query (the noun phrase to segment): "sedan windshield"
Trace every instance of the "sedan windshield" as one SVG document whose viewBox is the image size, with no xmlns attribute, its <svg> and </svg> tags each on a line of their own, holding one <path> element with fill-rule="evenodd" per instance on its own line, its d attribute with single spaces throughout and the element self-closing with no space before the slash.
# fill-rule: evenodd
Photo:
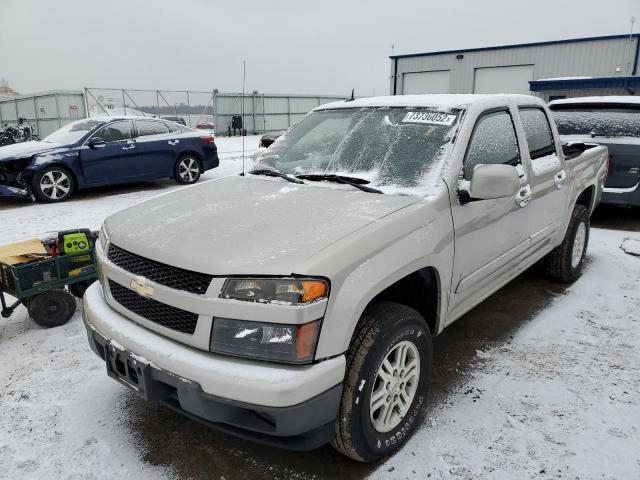
<svg viewBox="0 0 640 480">
<path fill-rule="evenodd" d="M 460 111 L 440 112 L 423 108 L 399 108 L 380 107 L 376 108 L 345 108 L 312 112 L 270 147 L 258 160 L 257 168 L 271 168 L 288 175 L 335 174 L 363 179 L 387 193 L 423 193 L 433 187 L 435 182 L 440 180 L 441 168 L 448 146 L 452 143 Z"/>
<path fill-rule="evenodd" d="M 62 145 L 66 145 L 74 143 L 81 139 L 85 135 L 96 127 L 104 123 L 103 121 L 88 119 L 84 119 L 69 124 L 55 131 L 43 139 L 43 141 Z"/>
<path fill-rule="evenodd" d="M 640 137 L 640 108 L 617 107 L 613 106 L 576 105 L 571 107 L 559 106 L 553 108 L 558 130 L 561 135 L 589 135 L 607 137 Z"/>
</svg>

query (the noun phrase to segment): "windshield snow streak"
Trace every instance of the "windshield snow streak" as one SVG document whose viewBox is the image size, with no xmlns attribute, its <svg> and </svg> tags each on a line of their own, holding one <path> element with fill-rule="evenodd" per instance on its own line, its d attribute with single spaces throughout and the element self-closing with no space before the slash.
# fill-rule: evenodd
<svg viewBox="0 0 640 480">
<path fill-rule="evenodd" d="M 423 115 L 424 121 L 416 122 L 407 120 L 410 112 L 421 113 L 433 113 L 433 109 L 377 108 L 339 109 L 312 112 L 260 157 L 256 168 L 269 167 L 290 175 L 331 174 L 360 178 L 368 181 L 370 186 L 380 189 L 385 193 L 425 194 L 434 188 L 434 180 L 439 181 L 442 173 L 442 164 L 457 128 L 458 110 L 442 116 L 452 117 L 451 123 L 440 121 L 433 115 Z M 430 118 L 434 118 L 433 123 L 428 122 Z"/>
</svg>

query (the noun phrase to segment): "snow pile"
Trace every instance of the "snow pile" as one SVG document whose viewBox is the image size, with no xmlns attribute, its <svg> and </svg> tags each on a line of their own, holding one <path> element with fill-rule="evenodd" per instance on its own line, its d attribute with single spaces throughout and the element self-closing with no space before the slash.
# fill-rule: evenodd
<svg viewBox="0 0 640 480">
<path fill-rule="evenodd" d="M 623 479 L 640 478 L 640 330 L 640 262 L 632 262 L 618 247 L 626 232 L 592 229 L 585 274 L 548 308 L 533 319 L 505 346 L 486 352 L 476 352 L 481 361 L 454 395 L 429 409 L 426 422 L 403 449 L 374 472 L 372 478 L 398 478 L 458 479 L 479 478 L 538 478 Z"/>
</svg>

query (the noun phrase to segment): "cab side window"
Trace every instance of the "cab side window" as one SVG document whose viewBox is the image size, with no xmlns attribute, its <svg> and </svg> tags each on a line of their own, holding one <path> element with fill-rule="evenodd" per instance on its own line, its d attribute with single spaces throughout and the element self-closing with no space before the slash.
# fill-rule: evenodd
<svg viewBox="0 0 640 480">
<path fill-rule="evenodd" d="M 551 155 L 556 152 L 555 145 L 549 122 L 547 116 L 543 110 L 539 108 L 522 108 L 520 111 L 520 116 L 522 120 L 531 159 L 534 163 L 536 159 Z"/>
<path fill-rule="evenodd" d="M 136 121 L 137 136 L 140 137 L 155 135 L 164 134 L 169 133 L 169 130 L 165 123 L 150 121 Z"/>
<path fill-rule="evenodd" d="M 485 164 L 505 164 L 516 166 L 521 163 L 516 133 L 511 116 L 508 111 L 497 111 L 481 115 L 475 126 L 465 156 L 463 169 L 464 179 L 471 180 L 474 168 L 478 165 Z"/>
<path fill-rule="evenodd" d="M 107 125 L 98 131 L 94 136 L 101 138 L 107 143 L 128 140 L 132 138 L 131 125 L 131 121 L 123 121 L 121 122 L 115 122 Z"/>
</svg>

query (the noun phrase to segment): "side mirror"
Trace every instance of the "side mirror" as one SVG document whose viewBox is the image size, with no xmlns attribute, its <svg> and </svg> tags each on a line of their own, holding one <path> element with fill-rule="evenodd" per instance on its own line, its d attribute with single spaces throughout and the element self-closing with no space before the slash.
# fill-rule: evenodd
<svg viewBox="0 0 640 480">
<path fill-rule="evenodd" d="M 475 167 L 470 184 L 469 190 L 469 194 L 472 199 L 477 199 L 482 200 L 503 198 L 515 196 L 521 188 L 519 175 L 516 167 L 510 165 L 498 164 L 483 164 Z"/>
<path fill-rule="evenodd" d="M 98 137 L 94 137 L 89 140 L 88 145 L 91 149 L 95 149 L 102 148 L 104 147 L 106 143 L 105 142 L 102 138 Z"/>
</svg>

